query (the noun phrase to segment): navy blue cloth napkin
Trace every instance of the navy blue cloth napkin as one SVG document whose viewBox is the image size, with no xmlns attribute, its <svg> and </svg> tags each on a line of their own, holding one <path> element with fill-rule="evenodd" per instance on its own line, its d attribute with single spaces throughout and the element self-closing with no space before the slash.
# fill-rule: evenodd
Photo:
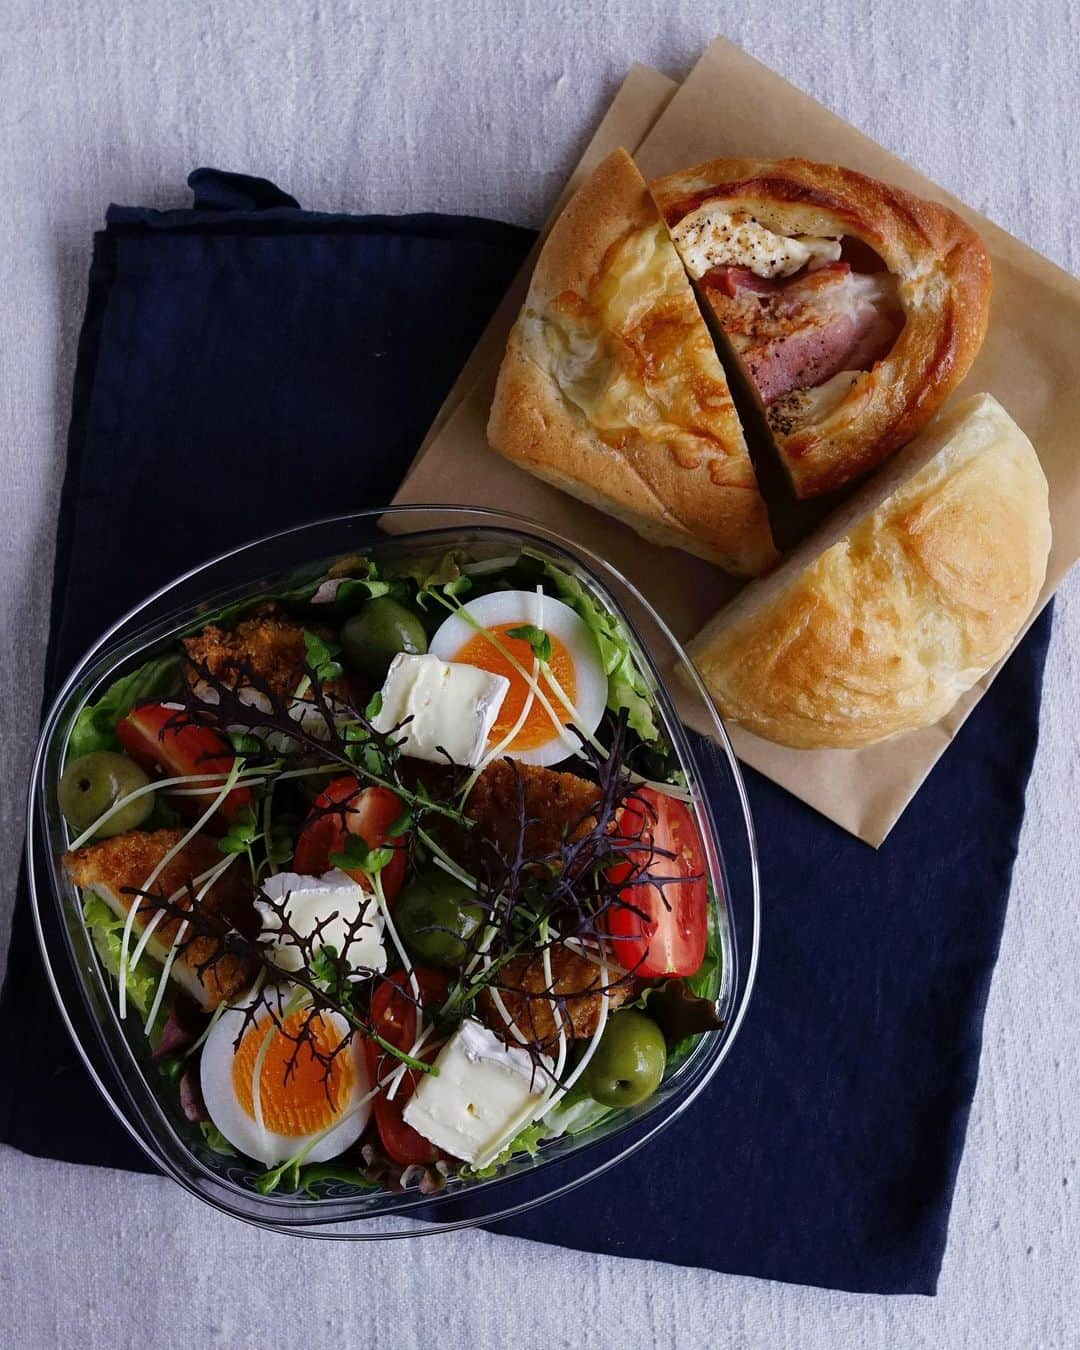
<svg viewBox="0 0 1080 1350">
<path fill-rule="evenodd" d="M 500 1231 L 572 1247 L 859 1291 L 933 1293 L 945 1242 L 950 1201 L 976 1078 L 984 1007 L 999 940 L 1037 731 L 1040 682 L 1050 627 L 1048 612 L 1032 629 L 880 851 L 873 852 L 755 773 L 748 776 L 762 854 L 765 917 L 761 974 L 750 1016 L 728 1062 L 695 1105 L 653 1144 L 577 1193 L 497 1226 Z M 183 569 L 248 538 L 316 517 L 387 502 L 466 356 L 529 246 L 532 233 L 492 222 L 432 216 L 350 218 L 309 213 L 267 181 L 202 170 L 192 175 L 195 209 L 162 213 L 113 207 L 95 246 L 77 373 L 58 545 L 47 678 L 49 695 L 92 639 L 131 604 Z M 10 962 L 0 1014 L 0 1138 L 32 1154 L 137 1169 L 148 1165 L 97 1097 L 54 1011 L 32 932 L 24 886 L 16 910 Z"/>
</svg>

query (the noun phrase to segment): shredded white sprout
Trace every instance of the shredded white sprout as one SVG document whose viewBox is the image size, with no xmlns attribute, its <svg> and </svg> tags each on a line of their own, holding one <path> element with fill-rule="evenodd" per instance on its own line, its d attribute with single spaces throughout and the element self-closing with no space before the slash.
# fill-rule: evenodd
<svg viewBox="0 0 1080 1350">
<path fill-rule="evenodd" d="M 229 1006 L 226 1002 L 222 1001 L 214 1010 L 207 1025 L 197 1039 L 186 1049 L 183 1058 L 190 1058 L 204 1044 L 213 1028 Z M 265 979 L 266 971 L 261 969 L 251 990 L 251 998 L 256 997 Z"/>
<path fill-rule="evenodd" d="M 229 777 L 228 773 L 186 775 L 153 781 L 119 798 L 68 846 L 71 852 L 77 851 L 91 840 L 102 826 L 117 812 L 130 803 L 154 792 L 172 787 L 177 784 L 197 782 L 212 784 L 219 784 Z M 242 786 L 258 780 L 253 776 L 266 773 L 263 769 L 253 768 L 239 774 L 236 781 Z M 209 787 L 199 792 L 214 792 L 217 788 Z M 176 792 L 167 795 L 187 795 Z"/>
<path fill-rule="evenodd" d="M 387 1082 L 388 1086 L 386 1095 L 388 1100 L 393 1100 L 409 1066 L 402 1061 L 394 1070 Z M 430 1024 L 425 1028 L 420 1030 L 413 1043 L 409 1053 L 414 1059 L 434 1032 L 434 1024 Z"/>
<path fill-rule="evenodd" d="M 532 710 L 538 686 L 537 679 L 541 666 L 539 657 L 534 654 L 530 685 L 520 713 L 514 724 L 497 744 L 489 749 L 480 761 L 466 782 L 460 794 L 460 803 L 464 805 L 480 776 L 516 739 Z M 534 615 L 531 621 L 538 629 L 543 629 L 543 590 L 538 586 Z"/>
<path fill-rule="evenodd" d="M 160 1007 L 166 989 L 173 964 L 180 950 L 180 946 L 189 928 L 189 922 L 185 919 L 180 924 L 173 942 L 166 958 L 150 1009 L 144 1027 L 144 1033 L 149 1036 Z M 205 882 L 195 895 L 193 904 L 198 904 L 236 859 L 239 855 L 229 856 L 213 869 L 196 879 L 196 883 Z M 133 956 L 132 966 L 137 965 L 142 946 L 148 937 L 145 931 L 143 937 Z M 159 911 L 155 918 L 159 918 L 164 911 Z"/>
<path fill-rule="evenodd" d="M 274 784 L 271 782 L 265 794 L 262 809 L 262 827 L 263 841 L 269 873 L 273 875 L 279 870 L 272 856 L 272 840 L 271 836 L 272 822 L 272 808 Z"/>
<path fill-rule="evenodd" d="M 146 925 L 130 958 L 129 969 L 133 971 L 137 969 L 142 956 L 158 926 L 166 916 L 164 908 L 157 910 Z M 188 886 L 185 884 L 172 893 L 166 903 L 175 904 L 187 894 Z M 220 864 L 216 864 L 192 879 L 192 884 L 199 885 L 214 873 Z"/>
<path fill-rule="evenodd" d="M 213 785 L 199 788 L 179 789 L 170 789 L 164 794 L 170 797 L 205 796 L 210 795 L 217 790 Z M 245 776 L 238 780 L 238 786 L 257 786 L 268 780 L 263 776 Z"/>
<path fill-rule="evenodd" d="M 206 810 L 174 846 L 166 852 L 139 889 L 143 892 L 149 892 L 166 866 L 194 838 L 222 804 L 235 785 L 243 765 L 243 759 L 236 759 L 231 770 L 219 792 Z M 136 916 L 141 905 L 140 896 L 133 896 L 126 917 L 122 935 L 119 965 L 119 1015 L 122 1021 L 127 1017 L 127 974 L 129 966 L 128 956 Z"/>
<path fill-rule="evenodd" d="M 382 884 L 381 873 L 375 872 L 372 878 L 377 905 L 382 916 L 386 930 L 389 934 L 408 977 L 417 1007 L 419 1018 L 423 1008 L 422 992 L 412 963 L 401 941 L 391 917 Z"/>
<path fill-rule="evenodd" d="M 272 1011 L 268 1007 L 267 1030 L 260 1043 L 252 1071 L 252 1103 L 254 1117 L 258 1128 L 264 1135 L 268 1133 L 262 1109 L 261 1096 L 261 1081 L 262 1071 L 271 1043 L 278 1030 Z M 303 1006 L 308 991 L 298 987 L 293 993 L 283 1009 L 279 1001 L 278 1019 L 282 1025 Z"/>
</svg>

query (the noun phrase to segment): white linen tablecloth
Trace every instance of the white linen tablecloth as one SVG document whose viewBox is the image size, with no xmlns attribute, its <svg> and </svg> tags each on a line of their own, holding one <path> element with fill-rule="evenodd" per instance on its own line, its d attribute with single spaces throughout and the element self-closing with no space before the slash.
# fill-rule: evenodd
<svg viewBox="0 0 1080 1350">
<path fill-rule="evenodd" d="M 680 77 L 718 29 L 1069 270 L 1080 266 L 1079 9 L 1069 0 L 931 0 L 693 4 L 686 0 L 411 3 L 203 0 L 0 0 L 0 565 L 0 662 L 8 687 L 3 714 L 1 962 L 21 845 L 24 784 L 35 739 L 63 448 L 92 232 L 110 201 L 161 206 L 187 204 L 186 173 L 202 163 L 269 176 L 311 208 L 354 211 L 447 210 L 538 225 L 631 61 L 639 59 Z M 479 1234 L 357 1246 L 271 1237 L 216 1216 L 167 1181 L 40 1162 L 0 1148 L 0 1344 L 23 1347 L 302 1346 L 745 1346 L 761 1347 L 1066 1346 L 1080 1341 L 1080 847 L 1077 842 L 1080 577 L 1058 599 L 1038 754 L 1001 956 L 987 1012 L 983 1061 L 938 1299 L 859 1297 L 580 1254 Z"/>
</svg>

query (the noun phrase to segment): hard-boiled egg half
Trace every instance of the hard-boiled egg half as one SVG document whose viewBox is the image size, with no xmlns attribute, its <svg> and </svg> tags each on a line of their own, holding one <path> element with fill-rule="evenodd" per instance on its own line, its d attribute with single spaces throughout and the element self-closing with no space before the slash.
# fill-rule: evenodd
<svg viewBox="0 0 1080 1350">
<path fill-rule="evenodd" d="M 526 591 L 496 591 L 470 601 L 441 625 L 429 644 L 429 651 L 444 661 L 472 665 L 505 677 L 511 683 L 489 736 L 489 749 L 533 765 L 553 765 L 565 759 L 581 746 L 580 737 L 567 727 L 572 723 L 590 736 L 599 724 L 607 701 L 607 681 L 597 643 L 589 627 L 573 609 L 553 597 Z M 544 698 L 540 699 L 522 670 L 533 673 L 535 652 L 526 637 L 509 637 L 509 631 L 530 626 L 548 635 L 551 646 L 549 671 L 564 695 L 561 699 L 542 671 L 537 682 Z"/>
<path fill-rule="evenodd" d="M 336 1157 L 359 1138 L 371 1114 L 369 1078 L 358 1035 L 326 1067 L 309 1044 L 301 1044 L 292 1069 L 286 1074 L 299 1034 L 311 1012 L 311 1007 L 290 1011 L 293 990 L 287 987 L 256 994 L 262 1006 L 245 1031 L 244 1010 L 252 1001 L 227 1009 L 214 1023 L 201 1053 L 200 1076 L 203 1098 L 212 1122 L 235 1148 L 269 1166 L 286 1161 L 310 1145 L 305 1162 L 323 1162 Z M 320 1056 L 330 1056 L 350 1031 L 347 1021 L 334 1012 L 315 1013 L 311 1030 Z"/>
</svg>

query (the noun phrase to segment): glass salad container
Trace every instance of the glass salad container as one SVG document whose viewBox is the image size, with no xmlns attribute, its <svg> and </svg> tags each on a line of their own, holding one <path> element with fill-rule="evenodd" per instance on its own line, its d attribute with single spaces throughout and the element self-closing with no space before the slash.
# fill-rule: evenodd
<svg viewBox="0 0 1080 1350">
<path fill-rule="evenodd" d="M 195 568 L 144 600 L 99 639 L 67 679 L 45 720 L 32 770 L 28 812 L 27 851 L 32 905 L 47 976 L 80 1056 L 113 1113 L 155 1166 L 193 1194 L 224 1213 L 265 1228 L 312 1237 L 364 1239 L 426 1235 L 501 1220 L 567 1192 L 607 1171 L 653 1139 L 700 1095 L 727 1057 L 747 1011 L 757 961 L 760 921 L 756 846 L 746 793 L 730 742 L 700 679 L 666 624 L 633 585 L 603 560 L 536 521 L 475 508 L 410 506 L 342 515 L 259 539 Z M 670 1062 L 657 1090 L 639 1105 L 615 1111 L 588 1128 L 545 1141 L 535 1154 L 521 1153 L 482 1175 L 451 1176 L 438 1192 L 374 1190 L 331 1178 L 307 1191 L 260 1193 L 257 1163 L 215 1152 L 163 1084 L 139 1018 L 120 1019 L 115 998 L 83 917 L 79 893 L 62 864 L 73 837 L 58 805 L 58 787 L 71 732 L 80 712 L 117 678 L 143 664 L 208 615 L 249 596 L 310 584 L 342 557 L 440 553 L 460 547 L 479 564 L 523 551 L 566 572 L 625 626 L 632 654 L 681 769 L 706 856 L 713 940 L 719 965 L 714 1004 L 720 1029 L 702 1034 Z M 676 707 L 709 735 L 686 729 Z"/>
</svg>

